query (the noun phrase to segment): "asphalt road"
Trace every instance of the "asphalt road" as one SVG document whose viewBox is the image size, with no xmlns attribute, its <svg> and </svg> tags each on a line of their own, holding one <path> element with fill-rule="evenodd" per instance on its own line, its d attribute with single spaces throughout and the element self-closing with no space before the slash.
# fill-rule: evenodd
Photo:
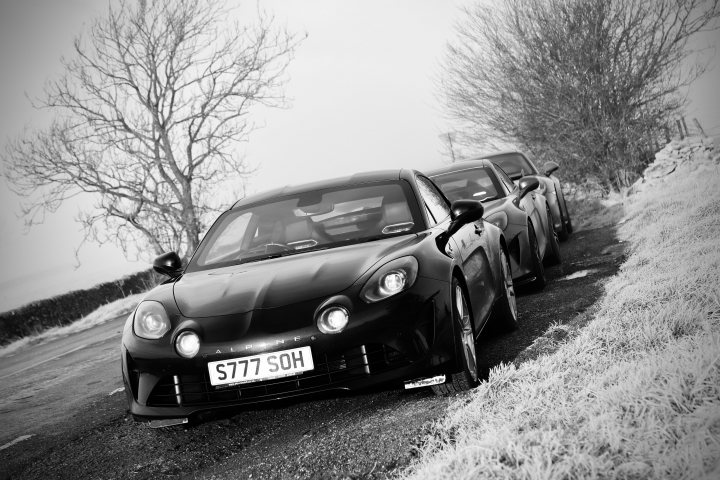
<svg viewBox="0 0 720 480">
<path fill-rule="evenodd" d="M 24 350 L 11 357 L 0 358 L 0 478 L 239 478 L 383 478 L 406 466 L 413 458 L 432 421 L 442 416 L 453 398 L 434 397 L 428 388 L 409 391 L 384 390 L 320 397 L 300 402 L 280 403 L 248 410 L 224 412 L 198 425 L 154 430 L 135 422 L 126 414 L 118 361 L 120 335 L 124 318 L 119 318 L 98 327 Z M 547 269 L 549 284 L 542 293 L 522 292 L 518 300 L 520 330 L 509 335 L 488 334 L 483 338 L 479 360 L 489 367 L 501 362 L 520 362 L 532 357 L 540 338 L 552 323 L 573 321 L 602 295 L 604 281 L 616 271 L 623 258 L 623 246 L 617 242 L 611 227 L 578 232 L 561 245 L 564 265 Z"/>
<path fill-rule="evenodd" d="M 19 436 L 44 434 L 49 428 L 66 421 L 72 413 L 85 407 L 95 395 L 108 394 L 123 386 L 117 361 L 121 334 L 125 317 L 123 316 L 85 331 L 59 338 L 38 346 L 29 346 L 12 356 L 0 358 L 0 412 L 3 428 L 0 432 L 0 447 Z"/>
</svg>

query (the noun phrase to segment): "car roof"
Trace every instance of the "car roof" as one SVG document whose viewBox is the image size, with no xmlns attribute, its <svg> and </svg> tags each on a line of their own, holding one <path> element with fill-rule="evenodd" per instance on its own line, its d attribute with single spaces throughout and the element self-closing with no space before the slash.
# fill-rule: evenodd
<svg viewBox="0 0 720 480">
<path fill-rule="evenodd" d="M 491 162 L 483 159 L 484 160 L 466 160 L 453 163 L 432 169 L 426 170 L 425 172 L 427 176 L 431 177 L 451 172 L 455 172 L 479 168 L 486 168 L 491 167 Z"/>
<path fill-rule="evenodd" d="M 378 182 L 412 178 L 414 171 L 406 169 L 393 169 L 389 170 L 381 170 L 357 173 L 352 175 L 323 180 L 295 185 L 290 185 L 274 189 L 248 196 L 238 201 L 231 207 L 232 209 L 272 199 L 299 194 L 305 192 L 319 190 L 341 186 L 355 185 Z"/>
<path fill-rule="evenodd" d="M 519 150 L 503 150 L 490 153 L 486 153 L 474 156 L 470 160 L 490 159 L 494 157 L 511 154 L 519 154 L 527 158 L 527 155 L 523 152 Z"/>
</svg>

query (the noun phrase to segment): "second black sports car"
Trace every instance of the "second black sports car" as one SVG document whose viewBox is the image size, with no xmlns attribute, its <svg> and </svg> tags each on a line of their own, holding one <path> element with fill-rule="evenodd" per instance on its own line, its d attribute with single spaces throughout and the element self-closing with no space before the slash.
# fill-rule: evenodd
<svg viewBox="0 0 720 480">
<path fill-rule="evenodd" d="M 471 199 L 481 200 L 485 208 L 485 219 L 501 228 L 507 241 L 514 279 L 516 283 L 529 282 L 534 287 L 540 289 L 544 288 L 546 280 L 543 261 L 553 264 L 561 263 L 561 257 L 557 236 L 553 228 L 550 208 L 544 196 L 536 192 L 540 182 L 534 177 L 523 177 L 516 185 L 502 169 L 488 160 L 458 162 L 426 172 L 450 200 Z"/>
<path fill-rule="evenodd" d="M 393 381 L 408 388 L 429 385 L 439 394 L 470 388 L 479 381 L 475 347 L 480 332 L 492 315 L 507 328 L 515 328 L 517 316 L 507 245 L 500 229 L 482 220 L 483 206 L 479 201 L 466 200 L 450 203 L 429 179 L 415 171 L 403 170 L 371 173 L 273 191 L 241 200 L 217 219 L 186 266 L 172 253 L 157 258 L 154 267 L 171 278 L 148 293 L 126 322 L 122 339 L 122 369 L 129 409 L 136 419 L 150 419 L 160 424 L 183 422 L 191 415 L 207 409 L 253 403 L 335 389 L 354 389 Z"/>
</svg>

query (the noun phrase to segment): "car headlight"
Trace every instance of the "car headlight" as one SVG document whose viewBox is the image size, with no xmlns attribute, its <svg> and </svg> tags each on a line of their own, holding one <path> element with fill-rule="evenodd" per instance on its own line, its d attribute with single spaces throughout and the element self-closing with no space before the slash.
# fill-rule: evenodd
<svg viewBox="0 0 720 480">
<path fill-rule="evenodd" d="M 187 330 L 189 331 L 184 331 L 178 335 L 175 341 L 175 347 L 178 354 L 186 358 L 193 358 L 198 353 L 200 346 L 200 340 L 198 335 L 195 332 Z"/>
<path fill-rule="evenodd" d="M 360 293 L 360 297 L 365 301 L 369 303 L 376 302 L 397 294 L 411 287 L 416 279 L 418 270 L 418 264 L 416 259 L 411 256 L 405 256 L 389 262 L 380 267 L 365 284 Z"/>
<path fill-rule="evenodd" d="M 136 335 L 143 338 L 150 339 L 158 339 L 165 335 L 170 329 L 171 325 L 166 311 L 162 304 L 156 301 L 143 301 L 138 306 L 134 315 L 133 328 Z"/>
<path fill-rule="evenodd" d="M 506 213 L 502 211 L 499 211 L 492 214 L 485 218 L 486 221 L 495 225 L 503 231 L 507 226 L 508 222 L 508 218 Z"/>
</svg>

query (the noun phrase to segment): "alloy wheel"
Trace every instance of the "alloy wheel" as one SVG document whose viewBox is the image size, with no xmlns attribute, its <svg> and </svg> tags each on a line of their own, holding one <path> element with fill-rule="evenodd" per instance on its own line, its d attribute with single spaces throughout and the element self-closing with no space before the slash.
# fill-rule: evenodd
<svg viewBox="0 0 720 480">
<path fill-rule="evenodd" d="M 461 328 L 461 341 L 463 349 L 463 353 L 468 372 L 475 383 L 478 379 L 477 370 L 477 362 L 473 330 L 465 296 L 460 285 L 455 285 L 455 304 Z"/>
<path fill-rule="evenodd" d="M 515 290 L 511 272 L 505 252 L 502 249 L 500 253 L 501 259 L 501 264 L 504 286 L 506 298 L 513 318 L 517 320 L 517 308 Z"/>
</svg>

